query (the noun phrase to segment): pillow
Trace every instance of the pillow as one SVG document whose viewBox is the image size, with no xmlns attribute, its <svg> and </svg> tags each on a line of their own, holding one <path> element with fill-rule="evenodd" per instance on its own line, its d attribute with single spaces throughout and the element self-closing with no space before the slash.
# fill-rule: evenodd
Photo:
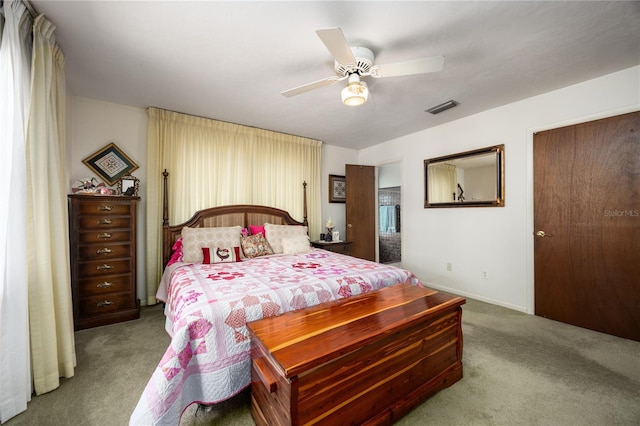
<svg viewBox="0 0 640 426">
<path fill-rule="evenodd" d="M 195 228 L 185 227 L 182 228 L 183 261 L 190 263 L 202 263 L 203 259 L 202 247 L 233 247 L 240 246 L 241 226 L 234 226 L 230 227 Z"/>
<path fill-rule="evenodd" d="M 261 233 L 261 234 L 266 236 L 265 234 L 265 230 L 264 226 L 254 225 L 249 225 L 250 235 L 255 235 Z"/>
<path fill-rule="evenodd" d="M 176 241 L 172 247 L 172 254 L 170 259 L 166 266 L 168 266 L 174 263 L 178 262 L 182 262 L 183 254 L 182 245 L 183 247 L 182 238 L 183 237 L 179 237 Z"/>
<path fill-rule="evenodd" d="M 290 237 L 283 237 L 282 240 L 283 254 L 290 254 L 307 253 L 311 251 L 309 239 L 306 235 L 298 235 Z"/>
<path fill-rule="evenodd" d="M 237 246 L 233 247 L 202 247 L 203 259 L 203 264 L 220 263 L 237 262 L 241 262 L 240 255 L 240 248 Z"/>
<path fill-rule="evenodd" d="M 243 252 L 245 257 L 249 258 L 253 258 L 261 256 L 273 254 L 273 250 L 263 235 L 261 233 L 241 238 L 241 244 Z"/>
<path fill-rule="evenodd" d="M 267 240 L 275 253 L 283 253 L 282 238 L 286 237 L 301 236 L 307 236 L 307 226 L 278 225 L 266 223 L 264 226 Z"/>
</svg>

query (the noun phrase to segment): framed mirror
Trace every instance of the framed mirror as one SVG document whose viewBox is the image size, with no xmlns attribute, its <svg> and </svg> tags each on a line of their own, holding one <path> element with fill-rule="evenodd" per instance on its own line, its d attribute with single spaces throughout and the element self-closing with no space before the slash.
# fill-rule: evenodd
<svg viewBox="0 0 640 426">
<path fill-rule="evenodd" d="M 424 169 L 425 189 L 424 208 L 453 207 L 501 207 L 505 206 L 504 183 L 504 144 L 470 151 L 424 160 Z"/>
<path fill-rule="evenodd" d="M 117 184 L 118 188 L 118 194 L 121 195 L 134 196 L 138 196 L 139 188 L 139 179 L 131 175 L 126 175 L 121 177 Z"/>
</svg>

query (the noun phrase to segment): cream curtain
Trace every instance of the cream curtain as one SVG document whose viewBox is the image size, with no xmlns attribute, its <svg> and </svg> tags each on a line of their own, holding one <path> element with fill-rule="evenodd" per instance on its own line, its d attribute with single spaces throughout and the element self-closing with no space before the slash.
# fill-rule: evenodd
<svg viewBox="0 0 640 426">
<path fill-rule="evenodd" d="M 25 255 L 26 251 L 26 193 L 25 133 L 29 111 L 29 94 L 31 43 L 31 19 L 22 2 L 5 1 L 0 11 L 0 125 L 0 145 L 3 155 L 3 162 L 0 168 L 0 194 L 4 201 L 0 203 L 0 422 L 4 422 L 26 409 L 31 393 L 31 383 L 29 347 L 27 271 Z"/>
<path fill-rule="evenodd" d="M 447 164 L 433 164 L 428 166 L 428 172 L 427 176 L 428 180 L 428 184 L 429 202 L 435 202 L 439 203 L 444 202 L 451 202 L 455 201 L 453 195 L 457 190 L 456 166 Z"/>
<path fill-rule="evenodd" d="M 64 75 L 64 59 L 62 53 L 55 43 L 53 32 L 55 27 L 41 15 L 35 19 L 33 32 L 34 36 L 32 70 L 31 105 L 27 138 L 27 246 L 29 305 L 29 317 L 33 378 L 35 392 L 39 395 L 59 387 L 59 377 L 72 377 L 76 366 L 70 283 L 65 163 L 64 148 L 65 135 L 64 98 L 65 94 Z"/>
<path fill-rule="evenodd" d="M 287 211 L 297 220 L 303 221 L 303 181 L 307 182 L 309 232 L 312 238 L 317 238 L 322 227 L 321 220 L 320 189 L 321 145 L 320 141 L 152 108 L 148 108 L 148 115 L 147 238 L 147 304 L 156 304 L 155 295 L 162 270 L 161 259 L 162 197 L 162 172 L 165 168 L 169 173 L 169 218 L 172 225 L 184 222 L 196 211 L 203 208 L 231 204 L 257 204 L 271 206 Z"/>
</svg>

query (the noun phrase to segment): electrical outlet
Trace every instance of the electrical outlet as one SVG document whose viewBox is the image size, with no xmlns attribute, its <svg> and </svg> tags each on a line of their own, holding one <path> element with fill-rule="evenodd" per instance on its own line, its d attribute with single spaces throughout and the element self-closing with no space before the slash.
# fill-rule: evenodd
<svg viewBox="0 0 640 426">
<path fill-rule="evenodd" d="M 482 278 L 486 280 L 486 278 L 487 280 L 489 275 L 487 270 L 482 270 Z"/>
<path fill-rule="evenodd" d="M 451 272 L 453 269 L 452 263 L 448 262 L 446 265 L 447 271 Z"/>
</svg>

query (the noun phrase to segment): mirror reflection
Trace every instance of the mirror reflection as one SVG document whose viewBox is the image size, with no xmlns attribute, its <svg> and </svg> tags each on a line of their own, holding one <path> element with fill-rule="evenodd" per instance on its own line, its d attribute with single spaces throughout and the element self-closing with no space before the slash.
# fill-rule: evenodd
<svg viewBox="0 0 640 426">
<path fill-rule="evenodd" d="M 425 160 L 425 208 L 432 207 L 494 206 L 504 206 L 504 145 L 499 145 L 457 154 Z"/>
</svg>

